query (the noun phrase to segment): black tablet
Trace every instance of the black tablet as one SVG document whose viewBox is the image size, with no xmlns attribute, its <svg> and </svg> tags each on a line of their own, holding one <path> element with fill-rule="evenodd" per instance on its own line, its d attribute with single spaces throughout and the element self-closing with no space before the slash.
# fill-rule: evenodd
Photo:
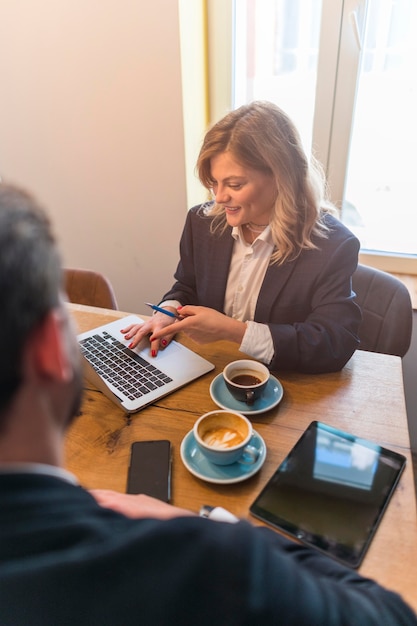
<svg viewBox="0 0 417 626">
<path fill-rule="evenodd" d="M 406 458 L 402 455 L 314 420 L 309 426 L 251 506 L 250 511 L 253 515 L 353 568 L 358 568 L 405 466 Z"/>
</svg>

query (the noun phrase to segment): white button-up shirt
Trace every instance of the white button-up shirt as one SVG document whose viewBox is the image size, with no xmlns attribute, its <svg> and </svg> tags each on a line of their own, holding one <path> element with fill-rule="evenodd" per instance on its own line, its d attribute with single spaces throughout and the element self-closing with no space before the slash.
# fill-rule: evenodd
<svg viewBox="0 0 417 626">
<path fill-rule="evenodd" d="M 247 328 L 240 346 L 241 351 L 267 364 L 272 360 L 274 350 L 272 338 L 268 325 L 254 322 L 255 310 L 261 286 L 270 261 L 271 254 L 274 248 L 269 225 L 256 239 L 252 244 L 246 243 L 241 227 L 234 227 L 231 236 L 235 239 L 226 289 L 224 305 L 224 312 L 229 316 L 235 319 L 246 322 Z"/>
<path fill-rule="evenodd" d="M 246 354 L 262 362 L 269 364 L 274 354 L 274 347 L 271 333 L 267 325 L 253 321 L 259 292 L 274 248 L 269 225 L 256 239 L 251 245 L 245 241 L 241 227 L 234 227 L 231 235 L 235 239 L 224 300 L 224 310 L 225 314 L 237 320 L 246 322 L 246 330 L 239 349 Z M 182 304 L 173 300 L 163 301 L 160 306 L 172 306 L 176 308 Z"/>
</svg>

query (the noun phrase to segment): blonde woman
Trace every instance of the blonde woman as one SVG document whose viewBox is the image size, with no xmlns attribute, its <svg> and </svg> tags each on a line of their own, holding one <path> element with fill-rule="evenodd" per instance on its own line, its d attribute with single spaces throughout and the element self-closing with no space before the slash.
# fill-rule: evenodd
<svg viewBox="0 0 417 626">
<path fill-rule="evenodd" d="M 160 306 L 180 315 L 177 319 L 159 312 L 147 324 L 127 328 L 123 331 L 133 347 L 147 334 L 151 333 L 151 349 L 154 356 L 165 347 L 177 332 L 183 331 L 199 344 L 226 339 L 235 342 L 242 353 L 262 361 L 272 370 L 291 370 L 314 373 L 336 371 L 342 368 L 359 345 L 358 332 L 361 314 L 353 299 L 351 277 L 357 266 L 360 242 L 335 216 L 333 208 L 326 199 L 326 185 L 319 165 L 307 157 L 294 124 L 280 108 L 269 102 L 253 102 L 229 113 L 207 132 L 197 162 L 197 171 L 202 184 L 211 192 L 213 200 L 189 210 L 180 244 L 180 259 L 173 287 L 164 295 Z"/>
</svg>

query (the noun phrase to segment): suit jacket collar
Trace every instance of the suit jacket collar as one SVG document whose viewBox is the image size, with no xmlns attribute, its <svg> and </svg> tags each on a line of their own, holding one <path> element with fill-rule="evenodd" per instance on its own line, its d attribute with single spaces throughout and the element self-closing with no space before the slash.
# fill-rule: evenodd
<svg viewBox="0 0 417 626">
<path fill-rule="evenodd" d="M 282 265 L 275 264 L 269 265 L 262 284 L 259 295 L 255 312 L 255 321 L 262 322 L 267 322 L 270 318 L 270 310 L 278 299 L 282 290 L 290 278 L 298 262 L 287 262 Z"/>
<path fill-rule="evenodd" d="M 268 321 L 270 316 L 269 313 L 273 305 L 279 297 L 280 293 L 290 278 L 297 264 L 297 260 L 291 262 L 287 262 L 282 265 L 273 264 L 269 265 L 262 284 L 255 312 L 255 321 L 262 322 Z M 231 234 L 232 230 L 229 226 L 221 236 L 212 238 L 213 245 L 212 249 L 213 259 L 215 262 L 214 266 L 229 267 L 230 265 L 235 240 Z M 228 272 L 221 272 L 222 276 L 213 280 L 211 287 L 212 289 L 211 294 L 213 298 L 213 307 L 220 311 L 223 310 L 224 300 L 228 276 Z"/>
</svg>

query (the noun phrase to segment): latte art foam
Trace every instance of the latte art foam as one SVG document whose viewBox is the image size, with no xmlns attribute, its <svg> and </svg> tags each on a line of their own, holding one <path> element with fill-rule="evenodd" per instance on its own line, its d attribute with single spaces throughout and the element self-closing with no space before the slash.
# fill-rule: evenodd
<svg viewBox="0 0 417 626">
<path fill-rule="evenodd" d="M 244 439 L 238 431 L 229 427 L 216 427 L 205 432 L 202 438 L 205 444 L 211 447 L 219 449 L 227 449 L 238 445 L 242 443 Z"/>
</svg>

